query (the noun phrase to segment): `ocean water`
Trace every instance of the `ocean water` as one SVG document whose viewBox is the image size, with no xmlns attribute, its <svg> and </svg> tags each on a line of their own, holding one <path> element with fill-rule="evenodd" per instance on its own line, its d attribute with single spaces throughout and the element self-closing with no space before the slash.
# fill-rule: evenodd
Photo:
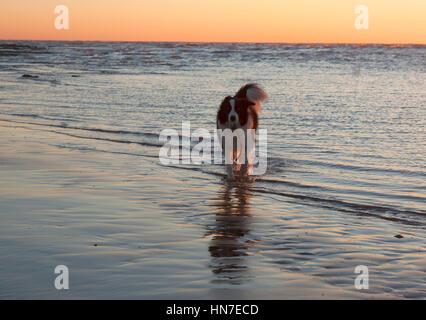
<svg viewBox="0 0 426 320">
<path fill-rule="evenodd" d="M 389 298 L 426 298 L 426 46 L 208 43 L 131 43 L 0 41 L 0 261 L 0 298 L 109 298 L 190 299 Z M 231 181 L 225 177 L 225 167 L 212 164 L 188 164 L 162 165 L 158 157 L 162 144 L 158 137 L 163 128 L 181 131 L 182 121 L 190 121 L 192 130 L 203 128 L 213 132 L 217 109 L 223 98 L 249 82 L 258 82 L 270 94 L 260 119 L 260 127 L 268 131 L 268 171 L 254 181 Z M 54 286 L 56 265 L 67 265 L 70 273 L 70 290 L 57 290 Z M 358 265 L 368 266 L 369 289 L 359 290 L 354 285 Z"/>
</svg>

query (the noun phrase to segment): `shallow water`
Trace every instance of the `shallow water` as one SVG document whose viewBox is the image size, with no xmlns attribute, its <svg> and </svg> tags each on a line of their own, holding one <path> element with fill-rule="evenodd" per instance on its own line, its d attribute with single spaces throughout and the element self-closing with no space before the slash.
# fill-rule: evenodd
<svg viewBox="0 0 426 320">
<path fill-rule="evenodd" d="M 426 298 L 426 257 L 425 253 L 426 191 L 426 135 L 425 46 L 153 43 L 14 42 L 1 41 L 0 46 L 0 168 L 0 298 L 227 298 Z M 221 165 L 161 165 L 158 156 L 161 145 L 157 136 L 165 128 L 181 129 L 182 121 L 190 121 L 192 129 L 214 129 L 216 111 L 223 97 L 233 94 L 241 85 L 253 81 L 260 83 L 270 95 L 261 118 L 260 127 L 268 130 L 268 172 L 254 181 L 227 181 Z M 70 291 L 58 291 L 53 287 L 55 265 L 66 264 L 70 270 Z M 360 291 L 354 287 L 355 267 L 359 265 L 369 266 L 369 289 Z"/>
</svg>

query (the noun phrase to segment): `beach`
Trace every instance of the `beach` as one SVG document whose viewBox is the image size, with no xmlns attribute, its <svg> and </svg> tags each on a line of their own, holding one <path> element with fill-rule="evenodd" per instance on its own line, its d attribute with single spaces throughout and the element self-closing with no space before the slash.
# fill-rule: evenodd
<svg viewBox="0 0 426 320">
<path fill-rule="evenodd" d="M 136 43 L 0 41 L 0 271 L 0 299 L 426 299 L 426 242 L 426 173 L 425 46 L 157 43 Z M 270 95 L 260 119 L 260 127 L 268 130 L 268 171 L 253 181 L 229 181 L 223 166 L 212 164 L 191 164 L 161 165 L 159 133 L 166 128 L 181 131 L 182 121 L 190 121 L 192 129 L 205 128 L 213 132 L 219 103 L 247 82 L 259 82 Z M 58 264 L 69 268 L 69 290 L 57 290 L 54 284 Z M 368 266 L 369 289 L 356 289 L 356 266 Z"/>
</svg>

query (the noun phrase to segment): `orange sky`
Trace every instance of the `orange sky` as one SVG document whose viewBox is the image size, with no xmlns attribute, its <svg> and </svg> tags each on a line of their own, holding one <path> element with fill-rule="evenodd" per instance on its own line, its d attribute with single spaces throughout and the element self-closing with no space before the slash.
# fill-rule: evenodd
<svg viewBox="0 0 426 320">
<path fill-rule="evenodd" d="M 0 39 L 65 40 L 145 41 L 250 42 L 380 43 L 409 43 L 426 44 L 426 0 L 0 0 Z M 54 10 L 57 5 L 66 5 L 69 9 L 70 30 L 56 30 L 54 23 L 56 17 Z M 362 4 L 369 8 L 369 30 L 356 30 L 354 24 L 357 15 L 354 11 L 356 6 Z"/>
</svg>

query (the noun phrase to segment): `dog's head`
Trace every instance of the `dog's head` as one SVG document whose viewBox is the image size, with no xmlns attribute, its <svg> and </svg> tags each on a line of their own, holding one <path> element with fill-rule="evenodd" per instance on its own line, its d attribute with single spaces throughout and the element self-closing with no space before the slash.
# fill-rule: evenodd
<svg viewBox="0 0 426 320">
<path fill-rule="evenodd" d="M 239 128 L 243 128 L 248 122 L 250 117 L 254 111 L 252 109 L 255 104 L 256 103 L 252 102 L 245 98 L 240 98 L 228 96 L 223 101 L 220 106 L 218 113 L 218 125 L 224 128 L 228 128 L 232 130 L 235 130 Z"/>
</svg>

